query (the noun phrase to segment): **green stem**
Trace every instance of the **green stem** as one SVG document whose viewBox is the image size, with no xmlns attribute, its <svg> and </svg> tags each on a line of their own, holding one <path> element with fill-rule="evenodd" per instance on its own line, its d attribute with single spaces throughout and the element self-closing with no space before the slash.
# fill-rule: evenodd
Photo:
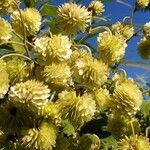
<svg viewBox="0 0 150 150">
<path fill-rule="evenodd" d="M 4 56 L 0 57 L 0 60 L 5 59 L 3 58 L 14 56 L 18 56 L 26 59 L 30 61 L 34 61 L 32 59 L 28 57 L 21 54 L 15 53 L 11 53 L 13 54 L 9 54 L 3 55 Z"/>
</svg>

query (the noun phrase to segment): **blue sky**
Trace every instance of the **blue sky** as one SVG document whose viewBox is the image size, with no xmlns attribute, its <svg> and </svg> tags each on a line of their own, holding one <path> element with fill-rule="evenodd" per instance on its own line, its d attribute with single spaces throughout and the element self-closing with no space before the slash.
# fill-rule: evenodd
<svg viewBox="0 0 150 150">
<path fill-rule="evenodd" d="M 133 8 L 129 6 L 124 5 L 119 3 L 110 2 L 105 5 L 105 13 L 102 15 L 107 16 L 107 15 L 110 17 L 108 17 L 112 22 L 121 21 L 122 21 L 125 16 L 130 16 Z M 130 41 L 126 50 L 125 58 L 128 60 L 135 61 L 142 61 L 148 63 L 148 61 L 142 60 L 138 54 L 137 51 L 136 46 L 137 48 L 137 44 L 142 37 L 143 36 L 138 36 Z M 130 77 L 136 78 L 137 75 L 146 75 L 148 81 L 148 74 L 150 74 L 150 66 L 147 65 L 147 70 L 136 67 L 126 66 L 128 67 L 122 66 L 120 67 L 124 69 L 127 71 L 127 75 Z M 141 12 L 136 12 L 134 16 L 133 21 L 136 24 L 143 24 L 150 21 L 150 11 L 148 12 L 143 12 L 139 11 Z M 62 4 L 66 1 L 64 0 L 54 0 L 52 3 L 56 5 Z M 123 1 L 129 4 L 129 5 L 133 6 L 135 2 L 135 0 L 125 0 Z M 88 5 L 91 1 L 92 0 L 84 0 L 83 5 Z M 90 42 L 95 46 L 96 46 L 96 42 L 95 39 L 92 39 L 88 42 Z M 149 78 L 150 80 L 150 77 Z"/>
</svg>

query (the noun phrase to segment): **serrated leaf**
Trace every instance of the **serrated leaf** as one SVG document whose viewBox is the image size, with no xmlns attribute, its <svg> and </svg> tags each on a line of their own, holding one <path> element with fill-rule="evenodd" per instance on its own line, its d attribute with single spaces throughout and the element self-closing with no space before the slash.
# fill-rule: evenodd
<svg viewBox="0 0 150 150">
<path fill-rule="evenodd" d="M 53 5 L 46 4 L 42 6 L 41 11 L 41 15 L 44 16 L 56 16 L 57 15 L 57 11 L 58 7 Z"/>
</svg>

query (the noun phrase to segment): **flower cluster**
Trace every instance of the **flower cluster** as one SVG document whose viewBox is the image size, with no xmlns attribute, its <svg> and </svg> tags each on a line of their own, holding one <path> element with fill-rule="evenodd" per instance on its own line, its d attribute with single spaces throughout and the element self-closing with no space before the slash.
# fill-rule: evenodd
<svg viewBox="0 0 150 150">
<path fill-rule="evenodd" d="M 38 0 L 34 1 L 24 0 L 23 2 L 18 0 L 0 0 L 0 14 L 3 14 L 0 18 L 0 150 L 92 150 L 107 149 L 128 150 L 132 149 L 137 150 L 149 150 L 150 146 L 144 133 L 149 123 L 148 118 L 146 124 L 139 116 L 143 109 L 143 96 L 145 92 L 132 78 L 128 78 L 125 71 L 120 71 L 119 65 L 124 57 L 128 41 L 137 34 L 133 24 L 123 21 L 119 21 L 115 23 L 110 27 L 101 24 L 102 21 L 108 21 L 103 16 L 105 5 L 99 0 L 93 0 L 87 7 L 77 3 L 69 2 L 56 7 L 44 1 Z M 144 37 L 140 42 L 138 46 L 139 52 L 144 59 L 149 59 L 150 53 L 150 23 L 146 23 L 143 28 L 143 33 Z M 148 6 L 149 1 L 137 1 L 138 6 L 144 8 Z M 88 39 L 97 35 L 97 47 L 92 45 Z M 148 115 L 146 110 L 142 115 Z"/>
</svg>

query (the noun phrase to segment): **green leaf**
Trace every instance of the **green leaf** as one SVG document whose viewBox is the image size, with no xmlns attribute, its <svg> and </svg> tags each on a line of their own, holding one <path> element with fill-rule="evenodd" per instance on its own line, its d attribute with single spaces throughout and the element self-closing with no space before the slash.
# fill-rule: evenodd
<svg viewBox="0 0 150 150">
<path fill-rule="evenodd" d="M 16 44 L 12 44 L 14 51 L 17 52 L 24 54 L 26 51 L 24 46 L 22 45 Z M 13 38 L 12 36 L 11 41 L 21 43 L 23 43 L 23 40 L 19 38 L 19 37 L 14 34 L 13 33 Z"/>
<path fill-rule="evenodd" d="M 35 7 L 35 5 L 41 0 L 24 0 L 24 5 L 25 3 L 26 7 Z"/>
<path fill-rule="evenodd" d="M 145 117 L 148 116 L 150 116 L 150 100 L 146 100 L 148 101 L 144 101 L 141 108 L 141 112 L 143 113 Z"/>
<path fill-rule="evenodd" d="M 109 137 L 102 139 L 102 146 L 103 148 L 101 149 L 106 150 L 111 149 L 112 150 L 116 150 L 117 148 L 117 143 L 116 139 L 112 136 L 109 136 Z"/>
<path fill-rule="evenodd" d="M 57 15 L 57 11 L 58 7 L 53 5 L 46 4 L 42 6 L 41 11 L 41 15 L 44 16 L 56 16 Z"/>
</svg>

